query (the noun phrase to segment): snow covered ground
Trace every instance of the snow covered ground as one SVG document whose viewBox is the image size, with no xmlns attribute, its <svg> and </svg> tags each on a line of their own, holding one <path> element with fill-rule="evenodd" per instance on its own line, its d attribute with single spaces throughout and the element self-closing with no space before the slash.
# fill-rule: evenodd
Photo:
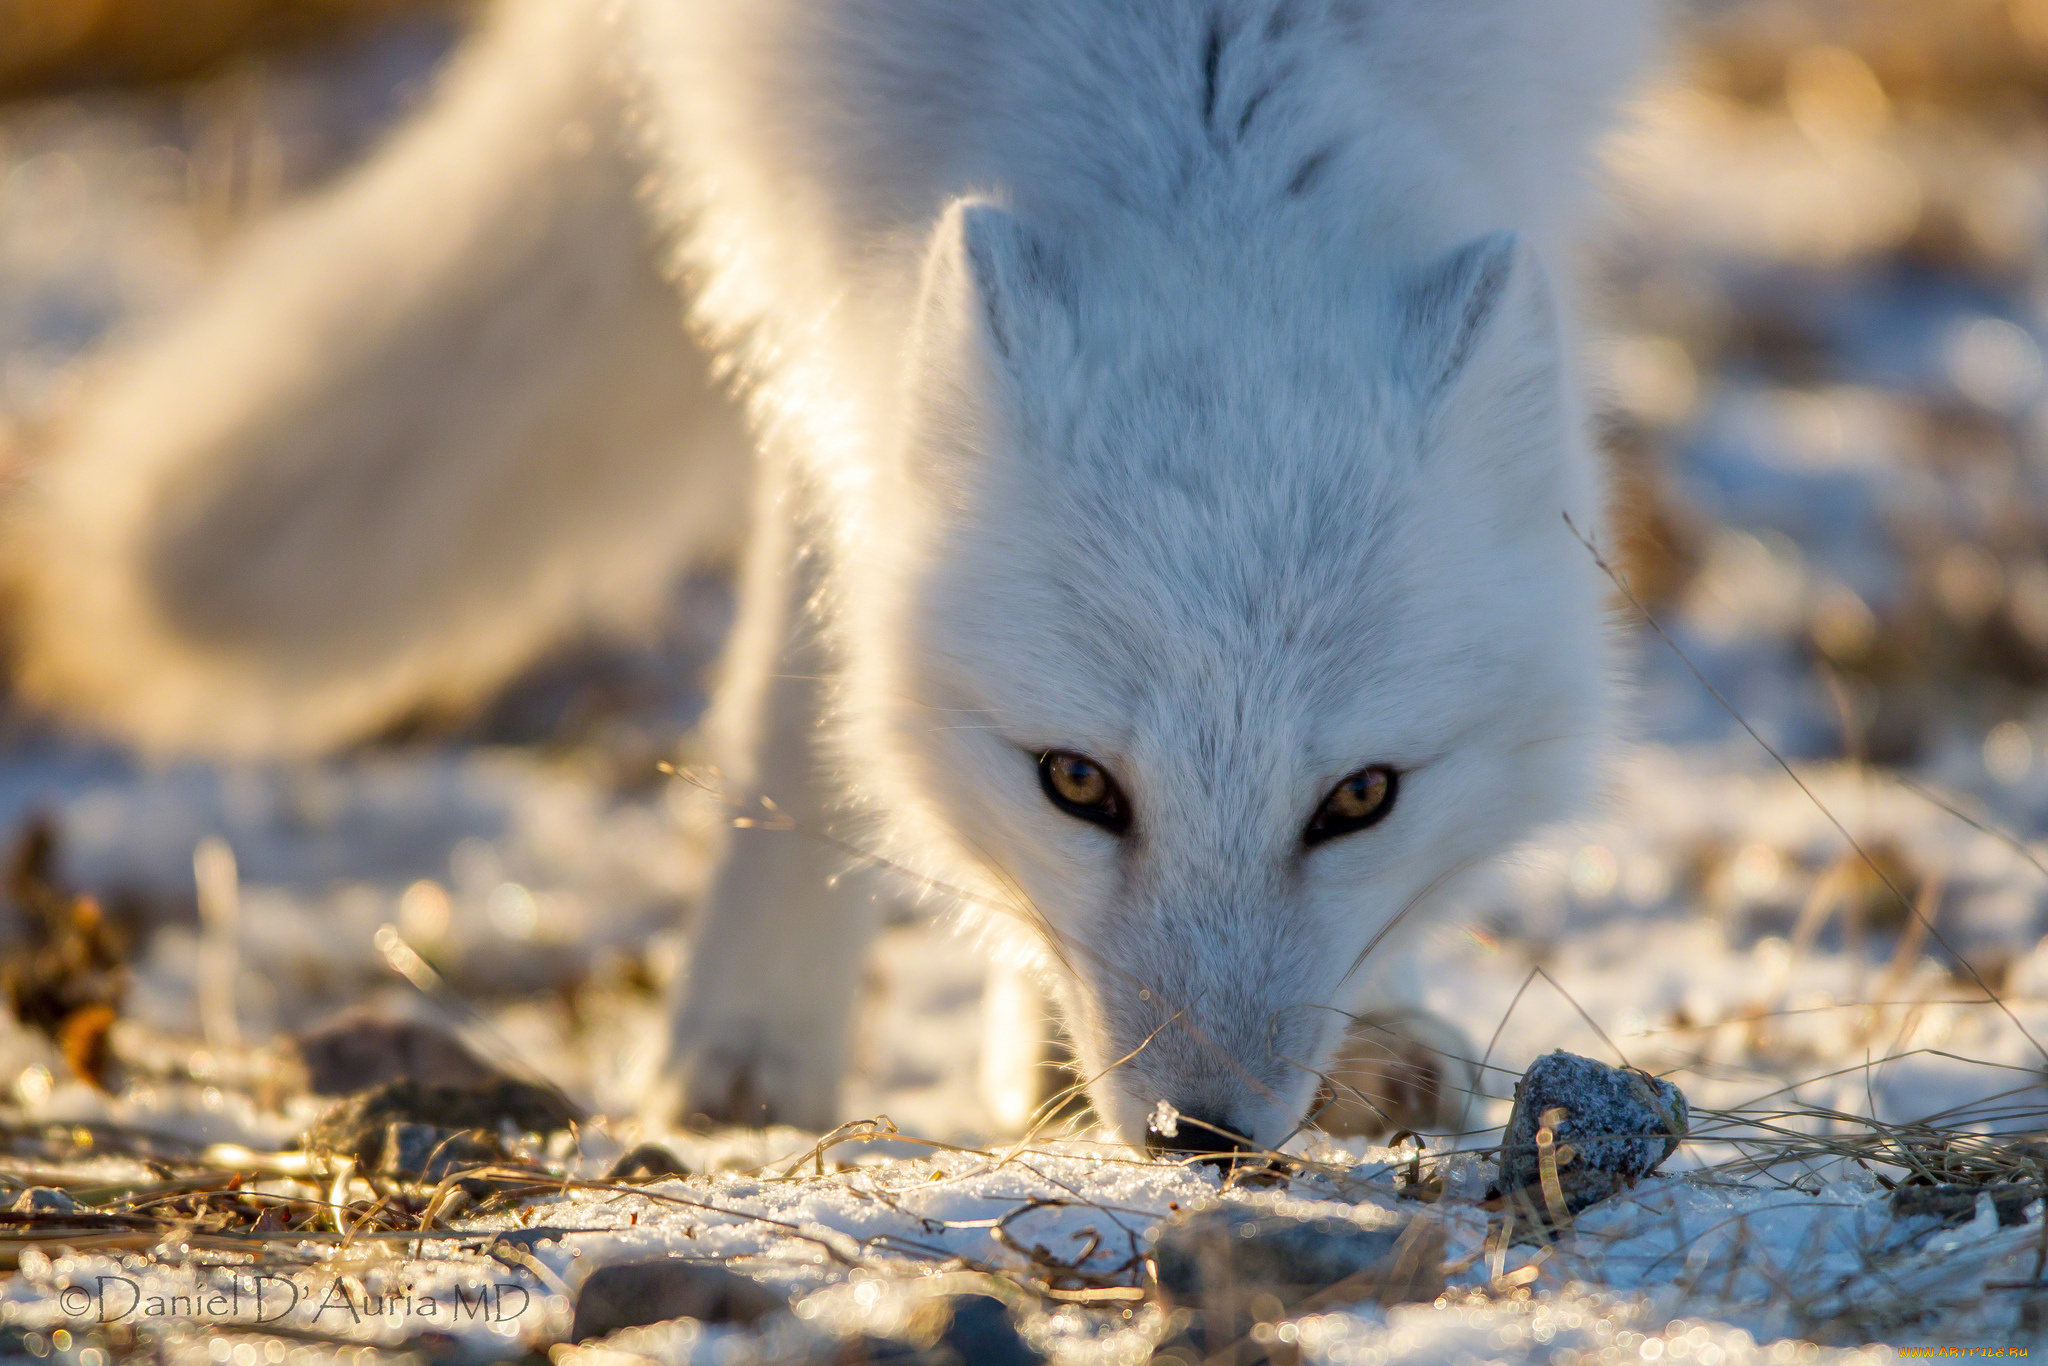
<svg viewBox="0 0 2048 1366">
<path fill-rule="evenodd" d="M 1446 1221 L 1452 1288 L 1434 1305 L 1324 1309 L 1281 1325 L 1274 1361 L 1819 1362 L 1864 1345 L 2017 1347 L 2040 1332 L 2045 1219 L 2037 1202 L 2006 1226 L 1989 1194 L 1952 1221 L 1891 1212 L 1902 1168 L 1825 1151 L 1917 1123 L 2012 1134 L 2040 1131 L 2048 1023 L 2048 496 L 2048 397 L 2041 348 L 2048 291 L 2048 141 L 2029 94 L 2048 80 L 2034 6 L 1898 3 L 1849 21 L 1823 5 L 1723 5 L 1613 159 L 1621 190 L 1591 268 L 1610 327 L 1594 358 L 1631 502 L 1616 558 L 1671 639 L 1637 628 L 1638 729 L 1603 811 L 1474 879 L 1413 959 L 1384 965 L 1378 996 L 1455 1022 L 1484 1066 L 1472 1127 L 1503 1123 L 1515 1076 L 1556 1047 L 1666 1075 L 1690 1096 L 1694 1135 L 1661 1175 L 1588 1212 L 1554 1245 L 1489 1239 L 1483 1133 L 1439 1142 L 1419 1171 L 1443 1178 L 1434 1204 L 1404 1198 L 1411 1154 L 1303 1138 L 1304 1169 L 1283 1190 L 1229 1195 L 1307 1210 L 1385 1206 Z M 654 761 L 681 757 L 728 604 L 716 579 L 686 583 L 655 637 L 568 648 L 459 734 L 385 744 L 312 766 L 147 765 L 24 716 L 8 719 L 0 759 L 0 832 L 51 816 L 64 875 L 136 929 L 135 979 L 113 1037 L 127 1079 L 111 1097 L 76 1079 L 46 1039 L 0 1022 L 0 1180 L 48 1168 L 52 1124 L 116 1123 L 202 1144 L 283 1150 L 325 1105 L 278 1084 L 279 1038 L 363 998 L 448 1015 L 484 1053 L 550 1081 L 597 1114 L 626 1114 L 718 815 Z M 849 1115 L 887 1115 L 900 1134 L 800 1162 L 815 1134 L 659 1135 L 697 1176 L 630 1191 L 562 1188 L 454 1222 L 454 1235 L 291 1244 L 290 1271 L 197 1243 L 67 1254 L 27 1247 L 0 1286 L 0 1352 L 95 1361 L 142 1346 L 181 1362 L 344 1358 L 352 1341 L 427 1359 L 491 1359 L 558 1343 L 589 1267 L 656 1254 L 726 1260 L 801 1299 L 754 1329 L 682 1320 L 555 1351 L 578 1363 L 831 1361 L 852 1332 L 907 1333 L 933 1293 L 995 1287 L 1036 1347 L 1060 1362 L 1144 1362 L 1163 1331 L 1156 1306 L 1125 1296 L 1154 1221 L 1216 1197 L 1220 1178 L 1093 1145 L 1080 1130 L 1011 1153 L 974 1094 L 983 966 L 944 930 L 899 917 L 874 953 Z M 417 23 L 176 93 L 76 95 L 0 111 L 0 444 L 62 416 L 107 340 L 166 319 L 263 208 L 334 173 L 418 93 L 449 35 Z M 602 1119 L 528 1156 L 588 1182 L 646 1134 Z M 238 908 L 228 922 L 199 916 L 193 855 L 211 840 L 233 851 Z M 134 1157 L 70 1155 L 68 1172 L 112 1184 L 161 1176 Z M 392 971 L 388 924 L 440 974 L 431 1000 Z M 1924 932 L 1865 868 L 1853 840 L 1924 908 Z M 225 977 L 234 1010 L 203 1018 L 204 983 Z"/>
</svg>

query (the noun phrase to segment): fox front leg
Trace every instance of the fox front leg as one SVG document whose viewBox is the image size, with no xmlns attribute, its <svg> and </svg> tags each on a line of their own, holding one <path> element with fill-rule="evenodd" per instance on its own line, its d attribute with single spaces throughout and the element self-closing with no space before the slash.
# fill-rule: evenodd
<svg viewBox="0 0 2048 1366">
<path fill-rule="evenodd" d="M 837 798 L 823 736 L 832 660 L 807 612 L 823 573 L 822 554 L 802 551 L 788 480 L 770 470 L 757 497 L 754 540 L 742 569 L 740 609 L 707 730 L 720 775 L 720 799 L 734 823 L 694 932 L 690 959 L 676 982 L 666 1063 L 647 1106 L 655 1122 L 782 1123 L 821 1131 L 835 1125 L 859 972 L 878 919 L 874 897 L 857 878 L 841 880 L 849 858 L 827 838 Z"/>
</svg>

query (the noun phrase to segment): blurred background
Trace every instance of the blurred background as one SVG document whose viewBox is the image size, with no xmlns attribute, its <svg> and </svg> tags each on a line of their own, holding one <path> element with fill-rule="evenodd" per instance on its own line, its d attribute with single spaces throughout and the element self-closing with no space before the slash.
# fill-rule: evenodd
<svg viewBox="0 0 2048 1366">
<path fill-rule="evenodd" d="M 1614 187 L 1588 251 L 1602 435 L 1616 468 L 1616 564 L 1671 643 L 1622 608 L 1640 687 L 1609 810 L 1482 877 L 1462 898 L 1471 927 L 1437 934 L 1382 993 L 1451 1017 L 1509 1068 L 1557 1045 L 1602 1052 L 1589 1020 L 1640 1063 L 1679 1074 L 1695 1101 L 1730 1104 L 1790 1082 L 1800 1102 L 1901 1119 L 1942 1111 L 1998 1127 L 2038 1127 L 2040 1059 L 2018 1026 L 2048 1036 L 2048 693 L 2048 0 L 1742 0 L 1687 9 L 1670 66 L 1608 156 Z M 0 840 L 16 850 L 0 926 L 17 1023 L 0 1023 L 0 1096 L 28 1115 L 142 1114 L 221 1136 L 283 1134 L 307 1083 L 291 1038 L 364 999 L 396 1012 L 474 1006 L 499 1044 L 600 1108 L 624 1099 L 623 1060 L 648 1034 L 703 872 L 710 818 L 656 763 L 683 759 L 731 604 L 718 574 L 678 582 L 667 614 L 639 636 L 571 641 L 468 716 L 423 718 L 322 764 L 151 764 L 10 706 L 0 724 Z M 104 346 L 167 325 L 264 213 L 342 173 L 425 97 L 467 14 L 428 0 L 0 0 L 0 444 L 15 478 L 34 461 L 37 432 L 82 399 Z M 982 970 L 968 948 L 906 920 L 876 950 L 854 1102 L 939 1137 L 975 1134 L 973 1037 Z M 395 978 L 374 937 L 389 923 L 442 975 L 438 1005 Z M 1838 819 L 1932 918 L 1929 934 L 1846 849 Z M 1796 767 L 1826 815 L 1726 709 Z M 79 929 L 77 895 L 92 896 L 103 927 Z"/>
</svg>

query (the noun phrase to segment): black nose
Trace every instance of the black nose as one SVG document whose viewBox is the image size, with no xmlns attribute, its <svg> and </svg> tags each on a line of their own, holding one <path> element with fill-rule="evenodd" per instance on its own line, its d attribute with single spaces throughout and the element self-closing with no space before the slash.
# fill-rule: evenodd
<svg viewBox="0 0 2048 1366">
<path fill-rule="evenodd" d="M 1249 1143 L 1231 1125 L 1203 1113 L 1182 1111 L 1172 1121 L 1175 1133 L 1171 1135 L 1161 1133 L 1156 1127 L 1148 1126 L 1146 1144 L 1148 1151 L 1160 1155 L 1178 1157 L 1197 1157 L 1227 1161 L 1251 1149 Z"/>
</svg>

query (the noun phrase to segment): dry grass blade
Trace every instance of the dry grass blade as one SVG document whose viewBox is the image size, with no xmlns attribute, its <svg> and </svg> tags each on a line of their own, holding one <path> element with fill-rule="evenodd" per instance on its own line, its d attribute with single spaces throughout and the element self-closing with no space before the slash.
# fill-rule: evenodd
<svg viewBox="0 0 2048 1366">
<path fill-rule="evenodd" d="M 1535 1138 L 1540 1186 L 1552 1228 L 1558 1230 L 1568 1229 L 1570 1221 L 1558 1169 L 1561 1161 L 1556 1140 L 1556 1126 L 1565 1120 L 1565 1111 L 1559 1107 L 1545 1112 Z"/>
</svg>

